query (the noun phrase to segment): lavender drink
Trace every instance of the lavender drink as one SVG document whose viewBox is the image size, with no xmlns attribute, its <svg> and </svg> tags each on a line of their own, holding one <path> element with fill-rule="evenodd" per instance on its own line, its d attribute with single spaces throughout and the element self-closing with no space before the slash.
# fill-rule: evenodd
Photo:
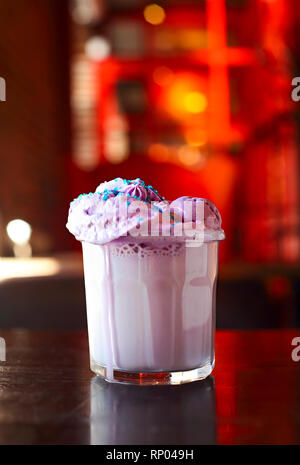
<svg viewBox="0 0 300 465">
<path fill-rule="evenodd" d="M 204 378 L 210 374 L 214 365 L 215 295 L 218 260 L 218 242 L 224 238 L 220 216 L 214 205 L 204 199 L 184 197 L 168 203 L 150 186 L 146 186 L 140 179 L 129 181 L 118 178 L 98 187 L 96 193 L 80 197 L 71 204 L 67 228 L 82 242 L 84 263 L 91 369 L 109 381 L 142 384 L 179 384 Z M 195 213 L 198 207 L 198 217 Z"/>
</svg>

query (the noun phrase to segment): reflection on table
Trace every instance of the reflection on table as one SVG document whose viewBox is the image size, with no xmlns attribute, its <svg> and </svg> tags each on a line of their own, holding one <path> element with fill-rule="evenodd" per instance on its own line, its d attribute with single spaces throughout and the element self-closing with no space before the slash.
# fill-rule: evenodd
<svg viewBox="0 0 300 465">
<path fill-rule="evenodd" d="M 202 382 L 197 382 L 180 386 L 136 386 L 116 384 L 110 384 L 95 376 L 91 381 L 90 434 L 90 444 L 97 444 L 183 444 L 213 444 L 217 442 L 216 431 L 215 391 L 213 376 Z"/>
</svg>

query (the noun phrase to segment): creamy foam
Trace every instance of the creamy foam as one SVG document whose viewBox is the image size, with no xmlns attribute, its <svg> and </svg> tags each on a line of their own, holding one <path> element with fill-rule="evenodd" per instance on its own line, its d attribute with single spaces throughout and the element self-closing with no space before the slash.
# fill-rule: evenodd
<svg viewBox="0 0 300 465">
<path fill-rule="evenodd" d="M 131 242 L 129 240 L 122 242 L 118 241 L 111 243 L 110 248 L 110 252 L 112 256 L 122 257 L 135 256 L 142 258 L 152 256 L 177 256 L 184 251 L 184 242 L 178 242 L 156 241 L 156 243 L 144 242 Z"/>
<path fill-rule="evenodd" d="M 111 181 L 100 184 L 94 193 L 82 194 L 70 204 L 67 228 L 78 240 L 98 244 L 106 244 L 122 237 L 130 235 L 136 238 L 141 236 L 166 237 L 189 239 L 206 242 L 224 239 L 224 233 L 221 227 L 221 216 L 213 203 L 206 199 L 193 197 L 181 197 L 171 202 L 166 200 L 152 186 L 148 186 L 138 178 L 134 180 L 126 180 L 119 177 Z"/>
</svg>

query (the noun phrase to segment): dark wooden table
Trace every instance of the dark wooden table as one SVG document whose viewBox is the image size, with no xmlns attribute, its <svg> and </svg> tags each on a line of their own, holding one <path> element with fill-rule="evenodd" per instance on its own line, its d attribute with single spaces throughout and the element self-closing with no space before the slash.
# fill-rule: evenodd
<svg viewBox="0 0 300 465">
<path fill-rule="evenodd" d="M 154 445 L 165 444 L 300 444 L 300 363 L 291 360 L 292 338 L 300 335 L 300 331 L 272 331 L 242 332 L 218 331 L 216 339 L 216 367 L 212 376 L 206 380 L 181 386 L 144 387 L 109 384 L 97 378 L 89 371 L 87 335 L 83 332 L 37 332 L 18 330 L 0 331 L 0 337 L 6 338 L 7 362 L 0 362 L 0 444 L 150 444 Z"/>
</svg>

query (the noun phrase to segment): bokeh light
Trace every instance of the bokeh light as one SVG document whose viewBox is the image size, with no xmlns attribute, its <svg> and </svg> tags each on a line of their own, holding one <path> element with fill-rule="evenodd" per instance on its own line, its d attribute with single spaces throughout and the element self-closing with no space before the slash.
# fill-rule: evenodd
<svg viewBox="0 0 300 465">
<path fill-rule="evenodd" d="M 87 56 L 91 59 L 97 61 L 101 61 L 105 59 L 110 55 L 111 49 L 110 43 L 104 38 L 100 36 L 95 36 L 93 37 L 92 37 L 86 42 L 85 47 L 85 51 Z"/>
<path fill-rule="evenodd" d="M 203 157 L 202 155 L 197 148 L 191 147 L 187 145 L 183 145 L 185 146 L 180 147 L 178 151 L 178 158 L 179 160 L 183 165 L 190 166 L 196 165 L 202 161 Z"/>
<path fill-rule="evenodd" d="M 127 135 L 123 131 L 117 130 L 107 131 L 105 138 L 105 156 L 108 161 L 113 164 L 118 164 L 127 159 L 129 155 L 128 140 Z"/>
<path fill-rule="evenodd" d="M 26 244 L 29 240 L 30 239 L 32 230 L 30 224 L 25 221 L 20 219 L 16 219 L 11 221 L 7 224 L 7 233 L 9 237 L 14 244 L 21 245 Z"/>
<path fill-rule="evenodd" d="M 200 113 L 204 111 L 206 109 L 207 105 L 207 99 L 205 95 L 203 93 L 199 92 L 189 92 L 184 98 L 184 106 L 186 110 L 187 111 L 191 113 Z"/>
<path fill-rule="evenodd" d="M 185 124 L 190 124 L 191 117 L 194 115 L 198 117 L 202 115 L 207 106 L 207 99 L 206 95 L 207 91 L 207 82 L 206 75 L 202 76 L 198 74 L 190 72 L 173 72 L 172 80 L 168 85 L 162 88 L 159 98 L 159 105 L 163 111 L 169 114 L 173 118 Z"/>
<path fill-rule="evenodd" d="M 156 144 L 151 144 L 148 149 L 148 154 L 149 158 L 156 162 L 166 162 L 169 160 L 170 156 L 169 149 L 166 145 L 159 143 L 154 143 Z"/>
<path fill-rule="evenodd" d="M 147 22 L 153 25 L 158 25 L 163 23 L 165 19 L 166 14 L 163 8 L 157 4 L 151 4 L 147 6 L 146 6 L 144 10 L 144 17 Z"/>
</svg>

